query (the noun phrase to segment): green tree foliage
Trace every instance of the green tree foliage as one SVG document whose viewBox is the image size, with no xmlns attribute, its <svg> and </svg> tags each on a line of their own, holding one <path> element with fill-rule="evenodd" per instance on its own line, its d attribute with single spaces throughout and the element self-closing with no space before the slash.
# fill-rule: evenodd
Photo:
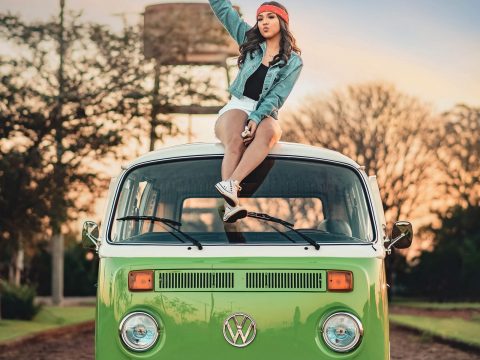
<svg viewBox="0 0 480 360">
<path fill-rule="evenodd" d="M 1 313 L 3 318 L 8 319 L 13 319 L 30 320 L 37 314 L 41 307 L 34 303 L 36 292 L 34 288 L 26 285 L 16 286 L 0 280 L 0 292 L 2 296 L 1 301 Z"/>
<path fill-rule="evenodd" d="M 66 237 L 65 260 L 64 265 L 65 276 L 64 281 L 64 296 L 95 296 L 97 289 L 98 256 L 91 251 L 84 249 L 81 245 L 76 242 L 75 234 L 68 234 Z M 50 296 L 52 291 L 51 286 L 51 255 L 46 243 L 42 243 L 37 246 L 35 253 L 27 265 L 26 270 L 26 276 L 31 284 L 36 284 L 36 288 L 38 296 Z"/>
<path fill-rule="evenodd" d="M 204 101 L 218 100 L 217 89 L 210 84 L 210 77 L 196 80 L 191 67 L 155 66 L 154 60 L 146 60 L 143 54 L 143 28 L 126 24 L 121 32 L 114 32 L 104 25 L 84 22 L 80 13 L 65 12 L 62 6 L 60 16 L 44 21 L 26 22 L 21 17 L 7 13 L 0 13 L 0 39 L 5 40 L 10 52 L 0 56 L 0 218 L 0 244 L 3 248 L 0 269 L 1 274 L 14 262 L 21 249 L 31 250 L 31 257 L 39 243 L 66 231 L 65 227 L 81 213 L 92 209 L 96 199 L 105 191 L 108 184 L 107 179 L 98 172 L 99 165 L 111 163 L 113 159 L 131 157 L 135 138 L 142 146 L 150 131 L 150 118 L 154 115 L 153 128 L 155 139 L 164 140 L 165 136 L 178 133 L 169 114 L 173 106 L 194 104 L 199 105 Z M 163 31 L 157 41 L 163 45 L 158 49 L 164 56 L 183 55 L 184 34 L 170 31 L 179 25 L 171 17 L 171 25 L 162 27 Z M 218 41 L 218 34 L 212 34 L 212 41 Z M 124 150 L 119 150 L 119 145 L 125 145 Z"/>
<path fill-rule="evenodd" d="M 405 277 L 398 280 L 406 285 L 410 296 L 427 297 L 438 301 L 455 300 L 480 301 L 480 230 L 479 226 L 480 212 L 480 206 L 470 206 L 466 208 L 455 206 L 440 218 L 442 223 L 439 228 L 428 227 L 424 230 L 430 232 L 434 239 L 433 251 L 426 251 L 413 261 L 417 264 L 409 270 Z"/>
<path fill-rule="evenodd" d="M 45 179 L 41 172 L 37 171 L 41 166 L 41 160 L 35 147 L 30 147 L 27 151 L 21 152 L 13 150 L 0 155 L 0 273 L 8 274 L 9 282 L 15 282 L 18 277 L 16 268 L 17 256 L 26 245 L 35 246 L 40 240 L 38 235 L 44 227 L 46 208 L 43 191 L 45 186 Z"/>
<path fill-rule="evenodd" d="M 128 120 L 127 104 L 129 100 L 123 90 L 131 83 L 134 75 L 130 62 L 128 39 L 134 36 L 130 33 L 115 34 L 104 28 L 80 22 L 78 15 L 71 14 L 65 24 L 62 38 L 65 55 L 63 69 L 59 72 L 57 50 L 59 42 L 59 24 L 54 20 L 41 23 L 27 23 L 12 15 L 0 15 L 0 35 L 11 42 L 21 55 L 14 57 L 1 57 L 0 62 L 2 73 L 0 88 L 0 129 L 2 153 L 14 152 L 23 157 L 20 162 L 32 163 L 31 157 L 36 156 L 38 160 L 31 172 L 32 181 L 43 179 L 41 199 L 46 203 L 46 214 L 54 228 L 74 217 L 76 212 L 88 209 L 92 202 L 80 200 L 80 193 L 89 194 L 94 189 L 102 189 L 102 178 L 96 174 L 95 163 L 109 155 L 115 147 L 121 144 L 124 136 L 123 123 Z M 10 172 L 15 173 L 18 168 L 12 167 Z M 19 194 L 26 189 L 18 189 Z M 4 176 L 16 176 L 10 173 Z M 8 194 L 12 189 L 6 188 Z"/>
<path fill-rule="evenodd" d="M 17 16 L 0 13 L 0 37 L 9 42 L 13 55 L 0 57 L 0 137 L 2 188 L 0 195 L 2 206 L 2 227 L 0 233 L 0 243 L 6 246 L 14 263 L 20 248 L 34 246 L 34 242 L 39 238 L 45 241 L 49 236 L 60 233 L 64 224 L 77 216 L 80 211 L 91 210 L 94 197 L 104 190 L 107 184 L 105 178 L 98 175 L 95 166 L 109 157 L 117 146 L 121 144 L 126 133 L 124 125 L 130 116 L 127 104 L 132 100 L 123 92 L 135 79 L 135 72 L 131 62 L 131 46 L 136 35 L 127 28 L 122 34 L 115 34 L 107 28 L 81 22 L 78 14 L 70 13 L 60 24 L 57 19 L 41 22 L 27 23 Z"/>
<path fill-rule="evenodd" d="M 216 88 L 210 85 L 211 77 L 195 81 L 191 67 L 162 66 L 154 75 L 154 62 L 145 60 L 143 53 L 143 27 L 125 25 L 122 32 L 117 33 L 102 25 L 83 22 L 79 14 L 71 12 L 66 14 L 62 32 L 57 17 L 45 22 L 27 23 L 17 16 L 0 13 L 0 37 L 10 42 L 18 53 L 10 57 L 0 57 L 0 69 L 2 74 L 0 86 L 0 147 L 5 151 L 17 150 L 26 157 L 30 156 L 26 151 L 31 148 L 41 159 L 40 171 L 49 181 L 44 185 L 51 188 L 45 190 L 49 218 L 62 225 L 80 211 L 86 210 L 93 204 L 92 197 L 85 197 L 95 189 L 102 192 L 107 184 L 98 173 L 96 165 L 99 161 L 109 162 L 117 153 L 118 145 L 129 142 L 134 136 L 144 143 L 145 135 L 149 133 L 149 118 L 155 106 L 161 108 L 155 110 L 157 138 L 162 141 L 167 134 L 177 133 L 169 111 L 175 105 L 200 104 L 205 101 L 219 100 Z M 172 21 L 162 27 L 164 33 L 158 34 L 164 61 L 170 60 L 171 55 L 180 56 L 179 49 L 185 37 L 177 31 L 172 33 L 178 24 Z M 152 94 L 156 75 L 160 78 L 156 94 Z M 211 34 L 211 42 L 219 41 L 219 34 Z M 59 60 L 60 51 L 65 55 Z"/>
</svg>

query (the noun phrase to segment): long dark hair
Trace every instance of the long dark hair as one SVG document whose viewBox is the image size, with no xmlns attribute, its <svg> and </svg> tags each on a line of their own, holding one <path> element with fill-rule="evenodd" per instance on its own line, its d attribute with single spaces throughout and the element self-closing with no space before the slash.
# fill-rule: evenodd
<svg viewBox="0 0 480 360">
<path fill-rule="evenodd" d="M 270 61 L 269 66 L 273 65 L 282 60 L 283 60 L 283 64 L 279 65 L 281 67 L 285 66 L 293 51 L 300 55 L 302 51 L 297 47 L 295 38 L 290 31 L 287 23 L 282 18 L 277 15 L 280 23 L 280 30 L 281 36 L 279 53 Z M 253 51 L 260 48 L 260 43 L 266 39 L 261 34 L 258 25 L 258 21 L 256 20 L 255 24 L 251 29 L 246 32 L 246 40 L 240 47 L 240 55 L 237 61 L 239 68 L 243 64 L 248 53 L 250 53 L 250 58 L 253 58 Z M 282 5 L 275 1 L 262 2 L 262 5 L 273 5 L 281 8 L 288 13 L 287 9 Z"/>
</svg>

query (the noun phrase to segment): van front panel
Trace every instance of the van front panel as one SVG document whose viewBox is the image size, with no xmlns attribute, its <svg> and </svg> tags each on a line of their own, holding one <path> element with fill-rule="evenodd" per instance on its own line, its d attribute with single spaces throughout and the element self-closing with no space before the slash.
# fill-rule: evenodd
<svg viewBox="0 0 480 360">
<path fill-rule="evenodd" d="M 103 258 L 100 265 L 96 341 L 96 359 L 255 359 L 266 358 L 285 359 L 300 358 L 305 360 L 316 359 L 388 359 L 388 329 L 384 266 L 383 259 L 373 258 L 228 258 Z M 358 318 L 362 323 L 364 334 L 357 348 L 346 354 L 335 353 L 327 348 L 321 334 L 321 325 L 328 316 L 338 312 L 347 312 Z M 159 323 L 160 334 L 155 346 L 146 352 L 136 352 L 128 350 L 119 336 L 119 326 L 125 316 L 136 311 L 147 312 Z M 225 322 L 233 314 L 247 314 L 256 324 L 256 333 L 252 342 L 243 347 L 235 347 L 227 341 L 228 333 L 224 334 Z M 328 292 L 326 273 L 330 270 L 352 271 L 353 277 L 353 290 L 349 292 Z M 133 292 L 128 289 L 128 272 L 137 270 L 154 270 L 154 289 L 146 292 Z"/>
</svg>

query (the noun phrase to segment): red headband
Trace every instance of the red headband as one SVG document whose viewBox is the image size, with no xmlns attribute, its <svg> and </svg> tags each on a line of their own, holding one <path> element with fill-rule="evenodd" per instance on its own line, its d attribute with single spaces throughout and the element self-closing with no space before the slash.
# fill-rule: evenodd
<svg viewBox="0 0 480 360">
<path fill-rule="evenodd" d="M 268 11 L 276 14 L 282 18 L 288 25 L 289 21 L 289 17 L 286 11 L 281 8 L 274 5 L 262 5 L 258 8 L 257 13 L 257 18 L 260 13 Z"/>
</svg>

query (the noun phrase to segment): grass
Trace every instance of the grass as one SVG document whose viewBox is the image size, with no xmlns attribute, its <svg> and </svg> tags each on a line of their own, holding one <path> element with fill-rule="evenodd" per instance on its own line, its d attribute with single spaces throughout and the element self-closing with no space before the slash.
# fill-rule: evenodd
<svg viewBox="0 0 480 360">
<path fill-rule="evenodd" d="M 420 301 L 401 299 L 403 300 L 397 300 L 392 302 L 392 305 L 395 305 L 405 307 L 417 308 L 421 309 L 444 310 L 480 310 L 480 302 L 446 302 L 444 303 L 436 302 Z"/>
<path fill-rule="evenodd" d="M 438 318 L 423 316 L 418 316 L 394 314 L 389 315 L 391 323 L 406 326 L 421 331 L 426 334 L 440 337 L 447 340 L 451 340 L 463 343 L 475 347 L 480 348 L 480 338 L 478 335 L 480 332 L 480 322 L 476 321 L 470 321 L 459 318 L 449 317 L 451 318 Z"/>
<path fill-rule="evenodd" d="M 9 340 L 29 335 L 49 329 L 56 328 L 61 326 L 74 324 L 83 322 L 93 320 L 95 315 L 95 307 L 59 307 L 47 306 L 42 309 L 32 321 L 10 320 L 0 320 L 0 343 Z"/>
</svg>

